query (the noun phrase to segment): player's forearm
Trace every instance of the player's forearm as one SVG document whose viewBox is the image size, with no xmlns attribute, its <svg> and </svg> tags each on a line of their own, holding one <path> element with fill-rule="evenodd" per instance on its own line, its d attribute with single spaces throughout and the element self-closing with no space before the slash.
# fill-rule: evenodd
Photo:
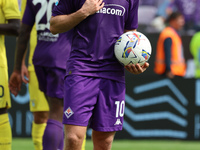
<svg viewBox="0 0 200 150">
<path fill-rule="evenodd" d="M 84 13 L 81 9 L 76 12 L 68 15 L 61 15 L 53 17 L 50 20 L 50 30 L 52 34 L 56 34 L 61 33 L 68 31 L 73 28 L 86 18 L 86 17 L 90 15 L 86 13 Z"/>
<path fill-rule="evenodd" d="M 50 31 L 54 34 L 60 33 L 68 31 L 76 26 L 82 21 L 89 16 L 95 13 L 99 10 L 103 8 L 104 6 L 104 4 L 103 0 L 93 1 L 95 0 L 85 0 L 85 2 L 79 10 L 73 13 L 65 15 L 61 15 L 57 16 L 51 18 L 50 23 Z"/>
<path fill-rule="evenodd" d="M 7 35 L 18 36 L 19 35 L 20 21 L 19 19 L 11 19 L 13 20 L 8 20 L 8 23 L 6 24 L 0 24 L 0 34 Z"/>
<path fill-rule="evenodd" d="M 26 25 L 22 25 L 19 36 L 17 42 L 16 50 L 15 55 L 15 61 L 14 70 L 21 71 L 21 69 L 22 61 L 26 51 L 30 37 L 31 27 Z"/>
<path fill-rule="evenodd" d="M 22 62 L 22 67 L 23 65 L 26 66 L 25 61 L 26 60 L 27 48 L 26 50 L 23 57 Z"/>
</svg>

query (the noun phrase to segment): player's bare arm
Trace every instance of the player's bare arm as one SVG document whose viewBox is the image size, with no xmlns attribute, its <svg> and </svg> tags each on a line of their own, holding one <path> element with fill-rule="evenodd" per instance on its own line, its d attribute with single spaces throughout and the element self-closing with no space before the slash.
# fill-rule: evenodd
<svg viewBox="0 0 200 150">
<path fill-rule="evenodd" d="M 9 86 L 11 93 L 13 93 L 16 97 L 21 88 L 22 79 L 21 74 L 21 70 L 22 60 L 24 56 L 29 40 L 30 36 L 30 34 L 32 27 L 24 24 L 22 24 L 20 30 L 19 39 L 18 37 L 17 43 L 15 55 L 15 61 L 14 70 L 12 74 L 11 75 L 9 82 Z"/>
<path fill-rule="evenodd" d="M 54 34 L 60 33 L 68 31 L 73 28 L 86 18 L 91 15 L 95 13 L 99 10 L 104 7 L 104 3 L 103 0 L 86 0 L 82 7 L 77 11 L 74 13 L 67 15 L 61 15 L 53 17 L 50 20 L 50 31 Z"/>
<path fill-rule="evenodd" d="M 21 72 L 22 81 L 26 84 L 29 83 L 29 74 L 28 69 L 25 63 L 26 53 L 25 53 L 22 61 Z M 27 52 L 27 51 L 26 50 L 26 52 Z"/>
<path fill-rule="evenodd" d="M 20 21 L 19 19 L 9 19 L 7 24 L 0 24 L 0 34 L 6 35 L 10 35 L 17 36 L 19 35 Z"/>
<path fill-rule="evenodd" d="M 27 48 L 30 37 L 30 32 L 31 34 L 32 27 L 28 25 L 22 23 L 20 30 L 20 32 L 17 42 L 15 56 L 15 60 L 14 71 L 16 70 L 21 71 L 21 67 L 23 58 Z"/>
</svg>

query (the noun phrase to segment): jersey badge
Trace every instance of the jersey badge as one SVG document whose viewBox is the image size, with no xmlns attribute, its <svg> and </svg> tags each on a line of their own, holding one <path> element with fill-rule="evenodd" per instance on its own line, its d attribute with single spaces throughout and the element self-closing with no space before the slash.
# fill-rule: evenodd
<svg viewBox="0 0 200 150">
<path fill-rule="evenodd" d="M 70 107 L 68 107 L 64 113 L 67 118 L 70 118 L 74 113 Z"/>
</svg>

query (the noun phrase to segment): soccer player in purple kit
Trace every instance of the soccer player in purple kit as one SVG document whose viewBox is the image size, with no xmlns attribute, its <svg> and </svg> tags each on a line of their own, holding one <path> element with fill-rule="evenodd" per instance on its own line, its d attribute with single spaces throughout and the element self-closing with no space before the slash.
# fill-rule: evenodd
<svg viewBox="0 0 200 150">
<path fill-rule="evenodd" d="M 122 130 L 125 102 L 125 81 L 124 68 L 117 60 L 114 55 L 114 45 L 119 36 L 126 31 L 135 30 L 138 26 L 138 6 L 139 0 L 103 0 L 59 0 L 53 10 L 52 17 L 50 21 L 50 29 L 53 34 L 65 32 L 73 28 L 74 30 L 72 42 L 72 46 L 70 56 L 67 62 L 67 67 L 64 88 L 64 111 L 63 120 L 65 132 L 65 139 L 64 150 L 80 150 L 83 139 L 86 132 L 88 123 L 93 130 L 92 135 L 94 150 L 110 150 L 111 148 L 114 137 L 116 131 Z M 134 74 L 139 74 L 143 72 L 148 68 L 149 64 L 145 63 L 142 67 L 138 64 L 124 66 L 128 71 Z"/>
<path fill-rule="evenodd" d="M 63 144 L 64 136 L 62 120 L 63 108 L 63 94 L 64 82 L 66 59 L 69 55 L 71 44 L 70 38 L 69 38 L 72 31 L 55 35 L 51 34 L 49 27 L 49 22 L 51 15 L 51 11 L 54 4 L 56 0 L 41 0 L 37 1 L 33 0 L 27 0 L 25 12 L 22 21 L 19 38 L 17 42 L 15 63 L 13 72 L 10 78 L 10 82 L 9 84 L 11 92 L 16 96 L 19 92 L 22 81 L 21 72 L 21 68 L 22 60 L 28 44 L 30 36 L 31 31 L 34 24 L 36 24 L 37 36 L 37 43 L 34 54 L 33 58 L 33 62 L 35 70 L 39 83 L 40 90 L 44 92 L 47 98 L 49 105 L 50 110 L 46 128 L 44 132 L 43 139 L 43 150 L 63 150 Z"/>
</svg>

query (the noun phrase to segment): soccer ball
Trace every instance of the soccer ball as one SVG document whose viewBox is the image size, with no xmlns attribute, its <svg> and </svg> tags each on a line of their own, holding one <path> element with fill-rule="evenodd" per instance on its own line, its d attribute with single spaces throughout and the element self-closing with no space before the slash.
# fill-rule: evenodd
<svg viewBox="0 0 200 150">
<path fill-rule="evenodd" d="M 115 44 L 114 48 L 114 52 L 116 57 L 121 64 L 125 66 L 131 64 L 140 64 L 141 66 L 146 62 L 149 60 L 151 53 L 151 46 L 150 42 L 147 37 L 143 34 L 139 32 L 135 31 L 130 31 L 125 33 L 120 36 Z"/>
</svg>

